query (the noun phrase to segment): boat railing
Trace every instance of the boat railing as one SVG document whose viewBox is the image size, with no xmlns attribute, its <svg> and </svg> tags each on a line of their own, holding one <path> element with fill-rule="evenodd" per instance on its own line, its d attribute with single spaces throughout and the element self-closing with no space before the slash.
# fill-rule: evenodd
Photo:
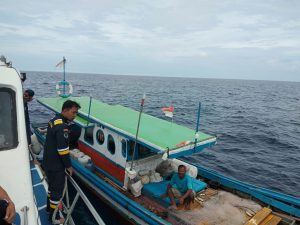
<svg viewBox="0 0 300 225">
<path fill-rule="evenodd" d="M 68 182 L 66 182 L 66 188 L 65 199 L 64 208 L 67 213 L 64 224 L 74 224 L 74 222 L 71 216 L 72 212 L 73 213 L 75 206 L 79 199 L 80 196 L 86 206 L 93 216 L 97 224 L 101 225 L 105 225 L 105 224 L 91 203 L 84 193 L 72 177 L 68 174 L 66 176 L 70 184 L 75 188 L 76 192 L 75 196 L 72 202 L 73 203 L 70 203 L 69 190 L 68 186 Z"/>
<path fill-rule="evenodd" d="M 23 225 L 28 225 L 28 210 L 29 210 L 28 206 L 25 206 L 21 208 L 21 212 L 23 212 L 23 220 L 21 221 L 25 221 L 23 223 Z"/>
</svg>

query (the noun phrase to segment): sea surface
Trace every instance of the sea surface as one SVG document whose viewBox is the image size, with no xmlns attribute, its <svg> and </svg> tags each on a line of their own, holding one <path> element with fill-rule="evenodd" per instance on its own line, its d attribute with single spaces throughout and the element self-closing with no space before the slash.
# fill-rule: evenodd
<svg viewBox="0 0 300 225">
<path fill-rule="evenodd" d="M 300 82 L 241 80 L 211 79 L 136 76 L 67 73 L 66 78 L 74 87 L 74 96 L 89 96 L 109 104 L 119 104 L 139 110 L 140 99 L 145 91 L 146 95 L 144 113 L 165 119 L 160 107 L 171 105 L 175 107 L 174 116 L 174 122 L 194 129 L 196 126 L 198 105 L 201 101 L 200 131 L 217 136 L 218 144 L 212 148 L 184 159 L 191 162 L 202 165 L 230 177 L 252 184 L 295 196 L 300 198 Z M 27 80 L 24 84 L 25 88 L 32 88 L 36 94 L 34 98 L 55 96 L 55 86 L 57 82 L 62 80 L 62 73 L 39 72 L 27 72 Z M 30 113 L 31 121 L 38 122 L 45 122 L 53 115 L 34 100 L 30 105 Z M 109 218 L 105 218 L 109 224 L 118 224 L 118 220 L 113 221 Z"/>
</svg>

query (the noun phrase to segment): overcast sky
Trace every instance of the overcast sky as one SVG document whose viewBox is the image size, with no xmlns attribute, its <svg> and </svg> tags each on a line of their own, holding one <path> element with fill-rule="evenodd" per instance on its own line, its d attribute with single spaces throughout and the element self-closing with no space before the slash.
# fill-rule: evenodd
<svg viewBox="0 0 300 225">
<path fill-rule="evenodd" d="M 0 54 L 4 54 L 15 66 L 22 70 L 41 71 L 59 71 L 54 66 L 65 56 L 67 60 L 66 71 L 88 73 L 194 77 L 248 79 L 281 80 L 300 81 L 300 0 L 294 0 L 192 0 L 118 0 L 51 0 L 47 1 L 37 0 L 10 0 L 1 3 L 0 12 Z"/>
</svg>

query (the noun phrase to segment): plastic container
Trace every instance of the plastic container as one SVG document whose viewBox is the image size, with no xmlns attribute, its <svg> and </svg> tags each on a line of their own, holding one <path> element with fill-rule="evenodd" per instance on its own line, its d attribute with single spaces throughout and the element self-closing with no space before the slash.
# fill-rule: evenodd
<svg viewBox="0 0 300 225">
<path fill-rule="evenodd" d="M 81 151 L 78 149 L 72 149 L 74 150 L 70 150 L 70 154 L 71 158 L 76 158 L 73 156 Z"/>
<path fill-rule="evenodd" d="M 141 180 L 140 180 L 135 183 L 131 183 L 129 184 L 129 188 L 131 191 L 131 193 L 135 196 L 133 197 L 137 197 L 141 195 L 141 191 L 143 187 Z"/>
<path fill-rule="evenodd" d="M 78 162 L 83 166 L 86 166 L 91 160 L 91 158 L 87 155 L 83 155 L 83 156 L 78 158 Z"/>
<path fill-rule="evenodd" d="M 33 153 L 37 155 L 41 152 L 42 148 L 41 145 L 38 140 L 36 134 L 32 134 L 31 137 L 31 149 Z"/>
<path fill-rule="evenodd" d="M 76 159 L 77 160 L 85 155 L 83 152 L 76 152 L 78 153 L 74 153 L 74 159 Z"/>
</svg>

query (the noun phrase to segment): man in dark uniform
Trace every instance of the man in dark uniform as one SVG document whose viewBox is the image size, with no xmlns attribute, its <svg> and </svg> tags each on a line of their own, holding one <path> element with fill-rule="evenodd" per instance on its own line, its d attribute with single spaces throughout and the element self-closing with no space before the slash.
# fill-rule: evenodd
<svg viewBox="0 0 300 225">
<path fill-rule="evenodd" d="M 60 202 L 63 192 L 65 181 L 65 169 L 72 176 L 73 170 L 70 159 L 69 152 L 69 123 L 74 120 L 80 108 L 80 104 L 70 100 L 68 100 L 63 104 L 61 113 L 57 115 L 49 121 L 48 126 L 46 140 L 44 148 L 44 154 L 43 165 L 48 181 L 49 188 L 48 189 L 47 208 L 50 212 L 49 216 L 49 220 L 55 223 L 63 223 L 63 219 L 59 217 L 58 212 L 55 216 L 55 222 L 52 218 L 54 211 L 58 206 Z"/>
<path fill-rule="evenodd" d="M 25 118 L 26 126 L 26 130 L 28 145 L 32 144 L 31 143 L 31 136 L 30 121 L 28 107 L 28 102 L 32 101 L 34 94 L 35 94 L 33 90 L 29 89 L 27 89 L 26 91 L 25 89 L 23 96 L 24 106 Z"/>
</svg>

